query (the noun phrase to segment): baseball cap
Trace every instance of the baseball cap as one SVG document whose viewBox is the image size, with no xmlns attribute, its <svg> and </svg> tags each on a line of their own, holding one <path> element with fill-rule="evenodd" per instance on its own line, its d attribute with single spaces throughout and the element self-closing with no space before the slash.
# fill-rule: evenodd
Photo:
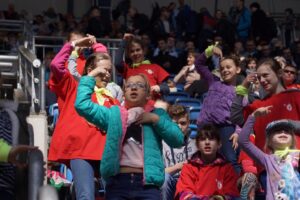
<svg viewBox="0 0 300 200">
<path fill-rule="evenodd" d="M 279 120 L 273 121 L 268 124 L 266 128 L 266 132 L 267 136 L 276 131 L 285 130 L 289 132 L 290 132 L 294 131 L 295 127 L 293 125 L 289 120 L 285 119 L 281 120 Z"/>
</svg>

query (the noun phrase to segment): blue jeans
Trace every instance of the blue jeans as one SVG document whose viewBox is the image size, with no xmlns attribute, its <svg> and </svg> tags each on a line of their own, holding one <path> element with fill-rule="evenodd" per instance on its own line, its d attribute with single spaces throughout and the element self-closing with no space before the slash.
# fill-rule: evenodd
<svg viewBox="0 0 300 200">
<path fill-rule="evenodd" d="M 239 149 L 235 150 L 233 149 L 232 145 L 232 141 L 228 140 L 235 131 L 235 126 L 231 125 L 226 125 L 228 126 L 219 126 L 218 128 L 222 145 L 220 151 L 221 153 L 225 158 L 228 161 L 232 164 L 236 173 L 240 174 L 241 170 L 241 167 L 239 163 L 238 164 L 238 159 Z"/>
<path fill-rule="evenodd" d="M 161 187 L 162 199 L 163 200 L 173 200 L 175 194 L 177 181 L 179 177 L 173 176 L 171 174 L 167 173 L 165 173 L 165 180 L 163 186 Z"/>
<path fill-rule="evenodd" d="M 94 163 L 95 161 L 90 161 L 79 159 L 74 159 L 70 161 L 71 170 L 72 170 L 75 189 L 76 195 L 76 199 L 79 200 L 94 200 L 95 198 L 95 190 L 94 173 Z M 99 170 L 99 166 L 98 169 L 95 169 L 96 170 Z M 99 162 L 101 161 L 96 161 L 97 162 L 101 163 Z"/>
<path fill-rule="evenodd" d="M 150 185 L 143 185 L 143 174 L 141 173 L 120 173 L 122 174 L 118 174 L 115 176 L 109 177 L 106 181 L 106 190 L 105 199 L 108 200 L 160 200 L 161 198 L 161 194 L 158 186 Z"/>
</svg>

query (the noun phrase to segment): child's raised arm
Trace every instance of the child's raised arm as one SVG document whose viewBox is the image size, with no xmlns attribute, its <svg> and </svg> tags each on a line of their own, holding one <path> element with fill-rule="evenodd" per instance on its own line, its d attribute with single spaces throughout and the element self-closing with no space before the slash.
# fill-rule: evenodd
<svg viewBox="0 0 300 200">
<path fill-rule="evenodd" d="M 67 71 L 66 67 L 65 69 L 65 64 L 69 57 L 74 47 L 88 47 L 92 45 L 94 41 L 94 37 L 93 36 L 89 36 L 70 42 L 66 43 L 63 47 L 51 62 L 50 68 L 54 76 L 57 81 L 61 80 L 64 75 Z"/>
<path fill-rule="evenodd" d="M 239 144 L 248 155 L 257 162 L 262 165 L 265 166 L 265 159 L 264 159 L 267 155 L 252 143 L 249 141 L 249 137 L 252 131 L 255 121 L 255 120 L 257 117 L 265 115 L 271 112 L 271 107 L 273 106 L 266 106 L 268 107 L 263 107 L 259 108 L 252 113 L 251 116 L 249 116 L 245 124 L 244 125 L 242 130 L 239 136 Z"/>
<path fill-rule="evenodd" d="M 222 52 L 219 48 L 212 45 L 208 47 L 201 55 L 196 58 L 195 64 L 197 71 L 201 76 L 202 77 L 207 81 L 209 86 L 214 82 L 215 82 L 215 79 L 213 75 L 210 71 L 207 66 L 205 66 L 206 59 L 210 57 L 214 54 L 216 54 L 221 57 L 222 57 Z"/>
<path fill-rule="evenodd" d="M 121 43 L 119 48 L 117 49 L 114 62 L 115 66 L 119 73 L 123 73 L 124 69 L 124 59 L 123 59 L 126 46 L 127 46 L 128 42 L 134 38 L 134 35 L 129 33 L 125 33 L 123 37 L 123 39 Z"/>
<path fill-rule="evenodd" d="M 79 115 L 83 116 L 86 120 L 94 124 L 100 128 L 105 131 L 107 131 L 108 126 L 110 119 L 110 109 L 106 108 L 105 106 L 101 106 L 91 101 L 91 95 L 94 91 L 94 87 L 96 82 L 93 76 L 83 76 L 80 80 L 77 92 L 77 95 L 75 104 L 75 108 Z M 97 68 L 92 71 L 92 72 L 96 73 Z"/>
<path fill-rule="evenodd" d="M 68 69 L 70 73 L 73 77 L 75 80 L 79 81 L 81 77 L 81 76 L 78 71 L 77 68 L 77 59 L 79 56 L 79 52 L 78 54 L 79 49 L 80 48 L 76 47 L 75 48 L 72 52 L 68 60 Z"/>
</svg>

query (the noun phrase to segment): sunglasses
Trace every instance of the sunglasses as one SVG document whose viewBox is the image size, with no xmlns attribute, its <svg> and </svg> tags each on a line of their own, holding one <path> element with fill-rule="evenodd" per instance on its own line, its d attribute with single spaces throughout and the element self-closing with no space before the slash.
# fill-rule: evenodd
<svg viewBox="0 0 300 200">
<path fill-rule="evenodd" d="M 285 70 L 284 69 L 284 73 L 289 73 L 295 75 L 297 73 L 295 71 Z"/>
<path fill-rule="evenodd" d="M 128 83 L 125 85 L 125 89 L 131 89 L 135 88 L 140 89 L 146 89 L 146 85 L 143 83 L 137 82 L 139 83 Z"/>
</svg>

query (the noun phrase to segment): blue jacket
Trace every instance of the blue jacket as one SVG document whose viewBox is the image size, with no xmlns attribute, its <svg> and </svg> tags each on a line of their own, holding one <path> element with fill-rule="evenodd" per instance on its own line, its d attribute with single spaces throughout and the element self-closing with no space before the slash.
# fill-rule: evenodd
<svg viewBox="0 0 300 200">
<path fill-rule="evenodd" d="M 250 28 L 251 28 L 251 15 L 250 11 L 246 8 L 243 8 L 239 17 L 238 23 L 236 28 L 238 36 L 244 38 L 248 37 Z"/>
<path fill-rule="evenodd" d="M 90 122 L 96 125 L 107 133 L 106 143 L 105 146 L 100 169 L 102 176 L 106 179 L 119 173 L 120 169 L 121 147 L 123 138 L 127 129 L 126 124 L 126 114 L 127 110 L 123 107 L 115 106 L 108 108 L 99 105 L 92 102 L 90 97 L 93 92 L 95 81 L 92 77 L 85 76 L 81 78 L 78 88 L 75 106 L 76 109 L 79 114 L 84 117 Z M 182 146 L 184 141 L 184 136 L 177 124 L 172 121 L 166 112 L 162 109 L 154 109 L 153 112 L 159 116 L 159 121 L 154 124 L 143 124 L 143 142 L 144 164 L 144 184 L 150 184 L 160 186 L 164 183 L 164 164 L 162 156 L 162 139 L 169 145 L 176 148 Z"/>
</svg>

